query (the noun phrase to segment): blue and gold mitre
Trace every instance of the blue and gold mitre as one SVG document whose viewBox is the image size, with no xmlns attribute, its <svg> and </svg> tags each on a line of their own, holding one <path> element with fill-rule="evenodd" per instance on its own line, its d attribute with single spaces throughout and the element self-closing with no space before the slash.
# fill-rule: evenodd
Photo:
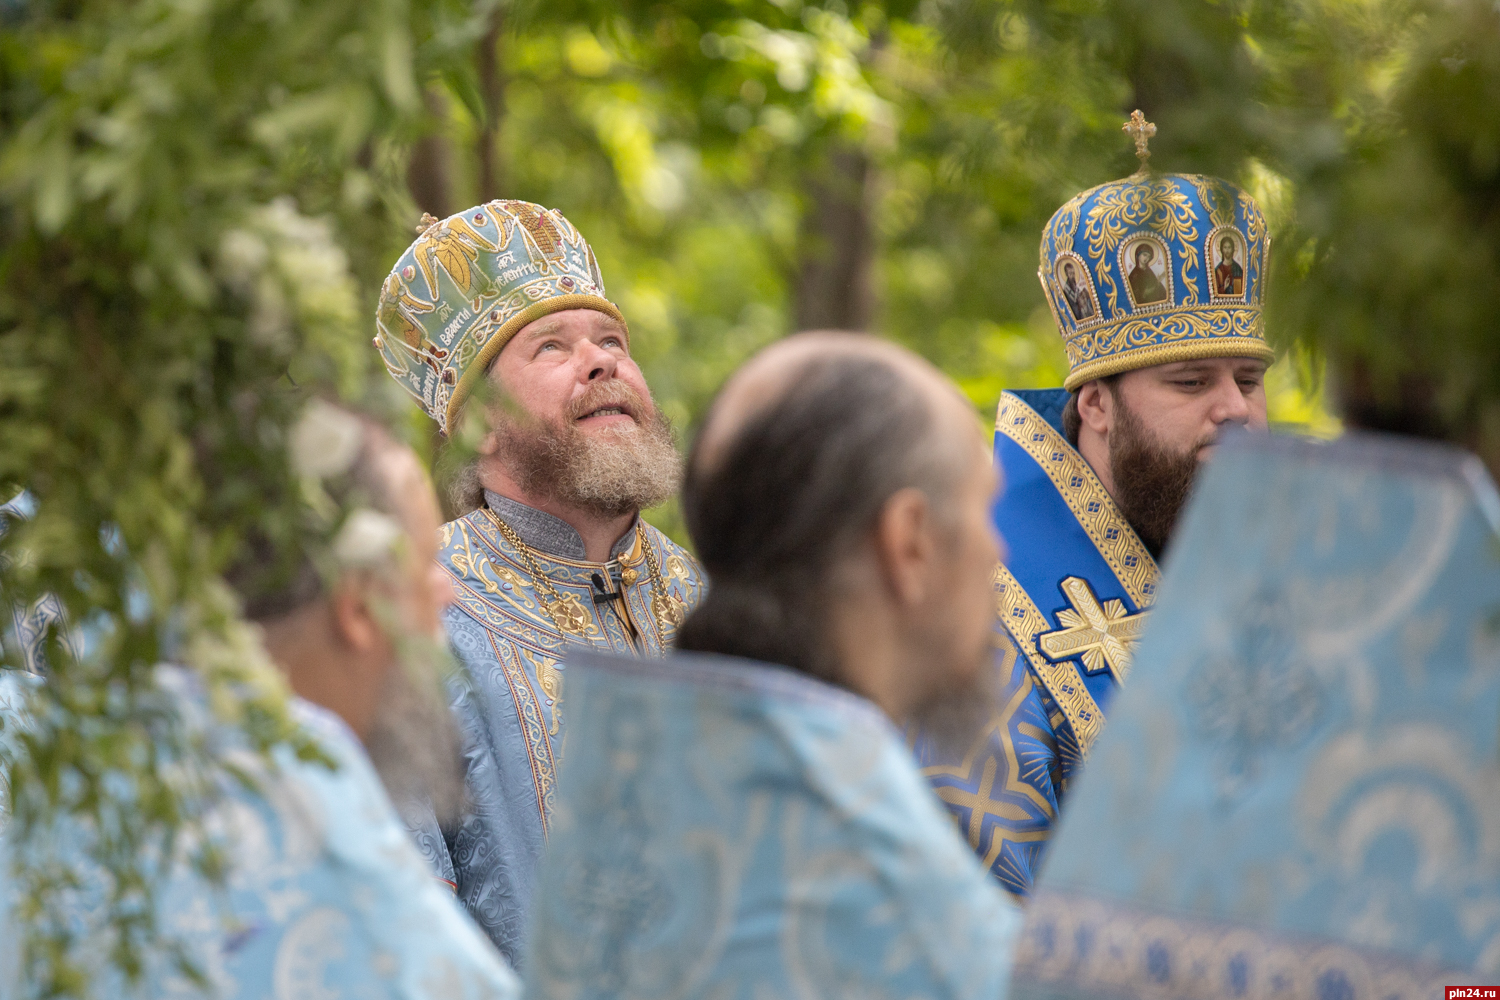
<svg viewBox="0 0 1500 1000">
<path fill-rule="evenodd" d="M 617 307 L 607 299 L 595 255 L 579 231 L 559 212 L 525 201 L 495 200 L 440 221 L 424 216 L 419 236 L 398 261 L 383 285 L 377 311 L 374 343 L 391 375 L 448 434 L 463 404 L 500 350 L 522 327 L 550 313 L 567 309 L 594 309 L 626 325 Z"/>
<path fill-rule="evenodd" d="M 1264 215 L 1245 191 L 1221 179 L 1189 174 L 1156 174 L 1148 171 L 1146 142 L 1156 129 L 1137 110 L 1124 129 L 1134 135 L 1142 168 L 1129 177 L 1095 187 L 1072 198 L 1051 217 L 1041 240 L 1039 277 L 1065 346 L 1071 371 L 1063 384 L 1070 391 L 1093 379 L 1148 366 L 1203 357 L 1254 357 L 1270 362 L 1275 355 L 1265 342 L 1262 310 L 1269 241 Z"/>
</svg>

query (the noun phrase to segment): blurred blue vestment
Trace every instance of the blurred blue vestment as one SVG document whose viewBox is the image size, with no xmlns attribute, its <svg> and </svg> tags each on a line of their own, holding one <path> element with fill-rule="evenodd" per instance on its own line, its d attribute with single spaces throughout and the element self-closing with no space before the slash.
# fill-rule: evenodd
<svg viewBox="0 0 1500 1000">
<path fill-rule="evenodd" d="M 524 973 L 530 998 L 706 998 L 744 1000 L 778 997 L 1001 998 L 1020 917 L 1015 905 L 987 878 L 924 781 L 894 728 L 873 703 L 790 670 L 729 657 L 679 655 L 657 661 L 578 655 L 569 663 L 573 722 L 547 854 L 540 872 Z"/>
<path fill-rule="evenodd" d="M 1444 986 L 1500 983 L 1500 539 L 1496 533 L 1500 500 L 1477 458 L 1446 447 L 1360 434 L 1331 445 L 1245 435 L 1224 446 L 1195 490 L 1132 675 L 1071 799 L 1031 903 L 1013 994 L 1039 998 L 1274 997 L 1280 1000 L 1434 1000 Z"/>
<path fill-rule="evenodd" d="M 226 883 L 218 889 L 193 871 L 182 852 L 161 880 L 158 912 L 164 941 L 178 944 L 211 985 L 206 995 L 160 953 L 148 963 L 139 996 L 213 998 L 225 1000 L 379 998 L 394 1000 L 514 1000 L 520 985 L 510 968 L 441 885 L 431 878 L 357 739 L 337 717 L 298 699 L 292 709 L 333 763 L 299 761 L 283 747 L 274 752 L 271 764 L 248 748 L 242 735 L 212 721 L 191 674 L 178 669 L 159 670 L 161 696 L 180 707 L 184 723 L 257 785 L 253 792 L 225 773 L 204 825 L 229 862 Z M 0 838 L 0 855 L 11 853 L 24 865 L 59 860 L 83 873 L 82 885 L 64 900 L 79 956 L 95 975 L 94 996 L 130 996 L 118 972 L 106 964 L 112 936 L 102 922 L 109 875 L 84 855 L 92 832 L 68 818 L 21 842 L 14 828 Z M 21 958 L 11 870 L 0 864 L 0 997 L 32 997 L 18 966 Z M 15 741 L 28 720 L 25 688 L 45 681 L 13 671 L 0 675 L 0 739 Z M 139 860 L 148 872 L 163 872 L 163 866 L 148 856 Z"/>
</svg>

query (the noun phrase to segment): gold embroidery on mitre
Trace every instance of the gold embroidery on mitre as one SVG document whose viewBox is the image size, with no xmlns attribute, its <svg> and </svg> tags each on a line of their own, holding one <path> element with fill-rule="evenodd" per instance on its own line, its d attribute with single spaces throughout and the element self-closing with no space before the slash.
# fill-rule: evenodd
<svg viewBox="0 0 1500 1000">
<path fill-rule="evenodd" d="M 543 258 L 551 259 L 562 255 L 562 237 L 550 213 L 545 211 L 538 212 L 537 207 L 528 202 L 511 201 L 502 203 L 515 217 L 528 234 Z"/>
<path fill-rule="evenodd" d="M 494 251 L 498 248 L 460 217 L 453 217 L 419 238 L 413 248 L 414 256 L 424 278 L 430 294 L 435 298 L 438 294 L 436 267 L 442 267 L 466 298 L 474 298 L 482 277 L 475 272 L 479 250 Z"/>
</svg>

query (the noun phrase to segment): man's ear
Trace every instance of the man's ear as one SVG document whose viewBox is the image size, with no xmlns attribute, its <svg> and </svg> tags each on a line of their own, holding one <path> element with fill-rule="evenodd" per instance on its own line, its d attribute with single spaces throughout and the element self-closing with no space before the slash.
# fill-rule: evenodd
<svg viewBox="0 0 1500 1000">
<path fill-rule="evenodd" d="M 355 575 L 342 579 L 330 596 L 329 605 L 335 633 L 339 642 L 361 653 L 370 653 L 386 641 L 385 633 L 375 614 L 369 598 L 368 582 Z"/>
<path fill-rule="evenodd" d="M 1077 408 L 1081 423 L 1095 433 L 1102 436 L 1107 434 L 1113 420 L 1114 400 L 1109 389 L 1103 381 L 1097 379 L 1086 383 L 1078 389 Z"/>
<path fill-rule="evenodd" d="M 877 565 L 884 580 L 897 602 L 906 607 L 916 607 L 925 602 L 929 591 L 932 566 L 936 553 L 933 535 L 933 521 L 929 501 L 923 492 L 915 488 L 905 488 L 894 493 L 883 505 L 876 519 L 873 540 Z"/>
</svg>

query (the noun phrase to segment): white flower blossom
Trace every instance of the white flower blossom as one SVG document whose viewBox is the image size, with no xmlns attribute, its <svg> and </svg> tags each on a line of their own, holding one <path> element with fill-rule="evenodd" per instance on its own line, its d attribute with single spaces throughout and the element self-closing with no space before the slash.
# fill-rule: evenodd
<svg viewBox="0 0 1500 1000">
<path fill-rule="evenodd" d="M 346 519 L 333 542 L 333 552 L 339 564 L 347 568 L 369 568 L 380 564 L 392 555 L 397 544 L 405 535 L 400 524 L 390 516 L 365 508 L 355 509 Z"/>
<path fill-rule="evenodd" d="M 363 428 L 358 419 L 344 411 L 321 401 L 315 400 L 308 404 L 290 435 L 290 457 L 294 470 L 301 476 L 321 480 L 347 472 L 356 459 L 363 441 Z"/>
</svg>

